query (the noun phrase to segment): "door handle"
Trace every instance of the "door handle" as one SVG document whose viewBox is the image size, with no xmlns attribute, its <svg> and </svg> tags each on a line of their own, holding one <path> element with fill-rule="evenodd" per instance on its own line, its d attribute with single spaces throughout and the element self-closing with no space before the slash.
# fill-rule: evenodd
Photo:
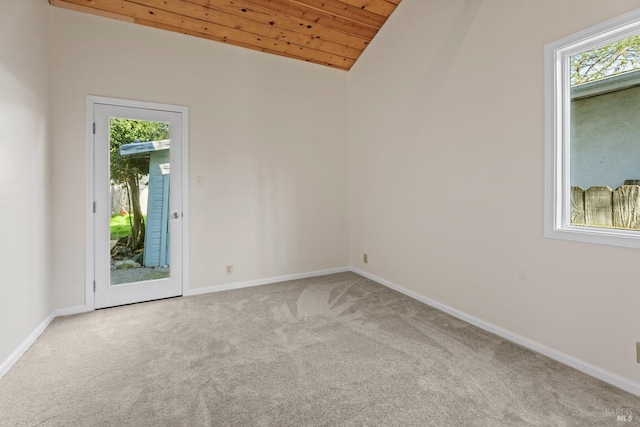
<svg viewBox="0 0 640 427">
<path fill-rule="evenodd" d="M 175 212 L 173 214 L 172 212 L 172 217 L 173 219 L 177 219 L 181 217 L 181 213 Z"/>
</svg>

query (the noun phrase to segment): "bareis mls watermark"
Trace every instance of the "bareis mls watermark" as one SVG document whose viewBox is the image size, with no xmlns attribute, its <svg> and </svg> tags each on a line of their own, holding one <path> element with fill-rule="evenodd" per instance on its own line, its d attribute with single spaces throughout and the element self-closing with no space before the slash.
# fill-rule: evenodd
<svg viewBox="0 0 640 427">
<path fill-rule="evenodd" d="M 628 408 L 608 408 L 605 410 L 607 417 L 611 417 L 620 422 L 632 422 L 634 419 L 634 415 L 632 410 Z"/>
</svg>

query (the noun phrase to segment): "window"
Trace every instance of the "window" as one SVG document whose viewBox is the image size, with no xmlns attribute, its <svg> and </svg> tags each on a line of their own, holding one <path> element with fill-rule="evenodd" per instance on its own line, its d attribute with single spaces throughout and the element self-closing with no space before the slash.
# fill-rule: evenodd
<svg viewBox="0 0 640 427">
<path fill-rule="evenodd" d="M 545 48 L 545 108 L 546 112 L 545 181 L 545 237 L 557 238 L 602 244 L 640 248 L 640 9 L 634 11 L 549 44 Z"/>
</svg>

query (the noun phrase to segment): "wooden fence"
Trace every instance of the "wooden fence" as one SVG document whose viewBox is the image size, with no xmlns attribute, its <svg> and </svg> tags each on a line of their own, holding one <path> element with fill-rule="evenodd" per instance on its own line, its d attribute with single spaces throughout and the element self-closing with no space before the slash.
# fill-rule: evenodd
<svg viewBox="0 0 640 427">
<path fill-rule="evenodd" d="M 572 207 L 571 218 L 571 224 L 576 225 L 628 229 L 640 230 L 640 185 L 623 185 L 614 190 L 607 186 L 597 186 L 584 190 L 580 187 L 571 187 L 571 203 Z"/>
</svg>

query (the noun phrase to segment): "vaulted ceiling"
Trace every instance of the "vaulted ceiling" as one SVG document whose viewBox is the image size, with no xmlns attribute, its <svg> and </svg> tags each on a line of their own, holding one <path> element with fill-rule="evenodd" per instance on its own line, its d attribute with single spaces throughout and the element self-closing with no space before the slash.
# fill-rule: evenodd
<svg viewBox="0 0 640 427">
<path fill-rule="evenodd" d="M 320 64 L 344 70 L 349 70 L 397 6 L 401 0 L 48 0 L 52 5 L 208 39 L 265 52 Z"/>
</svg>

